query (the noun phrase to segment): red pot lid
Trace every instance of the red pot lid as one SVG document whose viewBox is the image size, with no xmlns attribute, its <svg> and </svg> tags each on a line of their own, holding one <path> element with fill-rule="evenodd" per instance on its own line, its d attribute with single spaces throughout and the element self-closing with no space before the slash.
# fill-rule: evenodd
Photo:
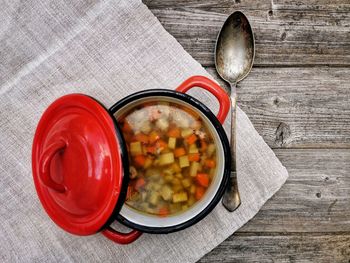
<svg viewBox="0 0 350 263">
<path fill-rule="evenodd" d="M 50 105 L 43 115 L 38 125 L 34 139 L 32 153 L 32 166 L 35 185 L 40 200 L 47 213 L 55 223 L 68 232 L 79 235 L 87 235 L 96 233 L 104 226 L 113 213 L 122 190 L 123 172 L 122 154 L 119 145 L 120 141 L 117 136 L 116 124 L 106 109 L 94 99 L 81 94 L 72 94 L 60 98 Z"/>
</svg>

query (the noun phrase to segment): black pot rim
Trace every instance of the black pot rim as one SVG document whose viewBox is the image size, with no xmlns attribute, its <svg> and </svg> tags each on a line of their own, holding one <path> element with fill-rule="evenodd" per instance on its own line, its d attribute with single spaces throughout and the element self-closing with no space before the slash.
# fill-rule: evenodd
<svg viewBox="0 0 350 263">
<path fill-rule="evenodd" d="M 230 176 L 231 162 L 231 156 L 229 142 L 225 132 L 220 122 L 207 106 L 205 106 L 202 102 L 187 94 L 172 90 L 160 89 L 152 89 L 138 92 L 131 94 L 114 104 L 108 111 L 115 121 L 116 130 L 118 139 L 121 143 L 122 153 L 126 150 L 122 133 L 119 129 L 114 116 L 116 112 L 128 104 L 136 100 L 148 97 L 162 96 L 167 97 L 175 98 L 186 102 L 200 111 L 206 116 L 213 125 L 217 132 L 222 143 L 224 155 L 224 170 L 223 178 L 217 192 L 208 205 L 198 214 L 189 220 L 174 226 L 162 227 L 151 227 L 133 223 L 121 215 L 119 213 L 125 201 L 127 188 L 129 181 L 128 172 L 124 171 L 124 175 L 126 172 L 128 176 L 124 176 L 122 191 L 117 204 L 116 208 L 111 217 L 107 222 L 105 226 L 109 225 L 112 221 L 114 219 L 129 227 L 146 233 L 157 234 L 161 234 L 174 232 L 182 230 L 199 222 L 215 208 L 223 195 Z M 126 160 L 126 164 L 128 164 L 128 160 Z"/>
</svg>

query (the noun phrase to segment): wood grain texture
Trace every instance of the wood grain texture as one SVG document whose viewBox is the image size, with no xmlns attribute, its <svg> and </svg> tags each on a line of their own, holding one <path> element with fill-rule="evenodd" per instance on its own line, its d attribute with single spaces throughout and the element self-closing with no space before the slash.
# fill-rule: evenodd
<svg viewBox="0 0 350 263">
<path fill-rule="evenodd" d="M 212 251 L 202 258 L 200 262 L 350 262 L 350 0 L 264 0 L 260 1 L 250 0 L 143 0 L 164 26 L 195 59 L 199 61 L 222 86 L 227 86 L 216 73 L 214 66 L 213 52 L 217 35 L 227 16 L 235 10 L 242 10 L 249 18 L 255 33 L 256 45 L 256 58 L 252 73 L 238 85 L 239 105 L 247 114 L 259 133 L 273 150 L 289 172 L 290 176 L 284 186 L 266 203 L 255 217 L 237 232 Z"/>
<path fill-rule="evenodd" d="M 334 1 L 319 1 L 267 0 L 260 1 L 248 0 L 230 1 L 226 0 L 222 1 L 198 1 L 150 0 L 143 0 L 157 17 L 168 32 L 172 34 L 191 55 L 203 65 L 208 66 L 213 65 L 213 54 L 216 37 L 228 14 L 236 10 L 243 10 L 251 22 L 256 41 L 256 54 L 255 65 L 259 66 L 268 65 L 293 65 L 297 66 L 314 65 L 333 65 L 350 66 L 350 2 L 346 0 Z"/>
<path fill-rule="evenodd" d="M 289 178 L 279 191 L 266 203 L 255 217 L 242 228 L 238 232 L 278 232 L 282 233 L 289 232 L 301 232 L 305 233 L 318 232 L 350 232 L 350 149 L 279 149 L 274 151 L 277 156 L 285 166 L 289 173 Z"/>
<path fill-rule="evenodd" d="M 300 68 L 253 68 L 247 78 L 240 83 L 237 90 L 238 94 L 238 103 L 248 116 L 259 133 L 271 148 L 350 148 L 350 68 L 334 68 L 322 67 Z M 208 72 L 224 87 L 228 85 L 220 79 L 213 67 L 208 67 Z"/>
<path fill-rule="evenodd" d="M 324 263 L 337 262 L 350 263 L 350 234 L 329 235 L 325 234 L 307 235 L 300 234 L 280 235 L 267 235 L 235 234 L 229 238 L 201 259 L 199 262 L 257 262 L 261 263 L 268 262 L 313 262 Z"/>
</svg>

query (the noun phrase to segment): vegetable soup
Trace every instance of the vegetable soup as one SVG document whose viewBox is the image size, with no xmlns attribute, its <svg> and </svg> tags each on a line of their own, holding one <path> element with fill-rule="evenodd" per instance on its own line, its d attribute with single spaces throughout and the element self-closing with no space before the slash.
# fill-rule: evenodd
<svg viewBox="0 0 350 263">
<path fill-rule="evenodd" d="M 158 101 L 142 103 L 121 114 L 118 118 L 128 149 L 130 166 L 130 180 L 128 188 L 126 203 L 129 207 L 145 213 L 162 216 L 172 215 L 188 209 L 204 196 L 216 173 L 217 156 L 213 136 L 201 116 L 188 106 L 169 102 Z"/>
</svg>

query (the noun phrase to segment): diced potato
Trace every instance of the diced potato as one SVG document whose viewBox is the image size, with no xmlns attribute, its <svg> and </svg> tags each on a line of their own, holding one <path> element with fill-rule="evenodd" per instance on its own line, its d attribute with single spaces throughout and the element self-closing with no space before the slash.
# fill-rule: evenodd
<svg viewBox="0 0 350 263">
<path fill-rule="evenodd" d="M 141 132 L 146 133 L 144 134 L 148 134 L 150 133 L 152 129 L 151 124 L 149 121 L 145 121 L 140 128 Z"/>
<path fill-rule="evenodd" d="M 192 162 L 190 168 L 190 175 L 191 177 L 195 177 L 197 175 L 198 169 L 200 164 L 197 162 Z"/>
<path fill-rule="evenodd" d="M 193 194 L 195 194 L 196 190 L 196 186 L 195 185 L 191 185 L 190 189 L 190 193 Z"/>
<path fill-rule="evenodd" d="M 143 154 L 142 153 L 142 146 L 140 142 L 133 142 L 131 143 L 130 144 L 130 152 L 132 156 L 139 155 Z"/>
<path fill-rule="evenodd" d="M 176 173 L 177 173 L 181 172 L 181 168 L 176 160 L 171 166 L 171 169 Z"/>
<path fill-rule="evenodd" d="M 173 195 L 173 202 L 176 203 L 180 202 L 184 202 L 188 200 L 188 197 L 186 192 L 179 192 L 181 193 L 177 193 Z"/>
<path fill-rule="evenodd" d="M 175 185 L 181 185 L 181 181 L 177 178 L 173 178 L 172 182 L 174 186 Z"/>
<path fill-rule="evenodd" d="M 179 165 L 181 168 L 188 167 L 189 165 L 189 160 L 187 155 L 179 157 Z"/>
<path fill-rule="evenodd" d="M 144 166 L 145 169 L 149 168 L 152 164 L 153 162 L 151 158 L 146 158 L 146 160 Z"/>
<path fill-rule="evenodd" d="M 167 201 L 171 200 L 173 193 L 173 192 L 169 186 L 167 185 L 165 185 L 165 187 L 164 185 L 160 191 L 160 194 L 165 201 Z"/>
<path fill-rule="evenodd" d="M 175 149 L 176 145 L 176 138 L 172 137 L 169 137 L 168 143 L 168 147 L 171 149 Z"/>
<path fill-rule="evenodd" d="M 189 205 L 187 206 L 192 206 L 196 201 L 196 200 L 193 195 L 191 195 L 188 200 L 187 204 Z"/>
<path fill-rule="evenodd" d="M 184 176 L 180 173 L 176 173 L 178 174 L 175 174 L 175 177 L 179 179 L 182 179 L 183 177 Z"/>
<path fill-rule="evenodd" d="M 164 178 L 165 182 L 172 182 L 174 178 L 172 175 L 165 175 Z"/>
<path fill-rule="evenodd" d="M 173 190 L 175 193 L 178 192 L 183 191 L 184 188 L 183 188 L 182 184 L 178 184 L 180 185 L 175 185 L 173 186 Z"/>
<path fill-rule="evenodd" d="M 156 121 L 156 125 L 159 129 L 163 131 L 167 130 L 169 126 L 169 123 L 165 118 L 161 118 Z"/>
<path fill-rule="evenodd" d="M 163 170 L 162 171 L 164 175 L 173 175 L 174 174 L 174 170 L 171 168 L 167 168 Z"/>
<path fill-rule="evenodd" d="M 174 155 L 171 151 L 170 153 L 165 153 L 160 155 L 159 160 L 159 165 L 161 165 L 161 166 L 170 164 L 174 163 L 175 159 L 174 160 Z"/>
<path fill-rule="evenodd" d="M 151 203 L 153 205 L 157 205 L 160 195 L 156 191 L 152 191 L 149 198 L 149 203 Z"/>
<path fill-rule="evenodd" d="M 189 150 L 188 153 L 190 154 L 194 153 L 198 153 L 199 152 L 197 147 L 196 144 L 192 144 L 189 146 Z"/>
<path fill-rule="evenodd" d="M 213 144 L 209 144 L 207 149 L 207 153 L 208 157 L 211 157 L 214 153 L 216 149 L 215 145 Z"/>
<path fill-rule="evenodd" d="M 188 178 L 182 180 L 182 185 L 186 188 L 190 187 L 191 185 L 191 180 Z"/>
<path fill-rule="evenodd" d="M 189 128 L 185 128 L 187 129 L 182 129 L 181 131 L 181 135 L 184 139 L 185 138 L 191 135 L 192 133 L 193 135 L 193 130 Z"/>
</svg>

